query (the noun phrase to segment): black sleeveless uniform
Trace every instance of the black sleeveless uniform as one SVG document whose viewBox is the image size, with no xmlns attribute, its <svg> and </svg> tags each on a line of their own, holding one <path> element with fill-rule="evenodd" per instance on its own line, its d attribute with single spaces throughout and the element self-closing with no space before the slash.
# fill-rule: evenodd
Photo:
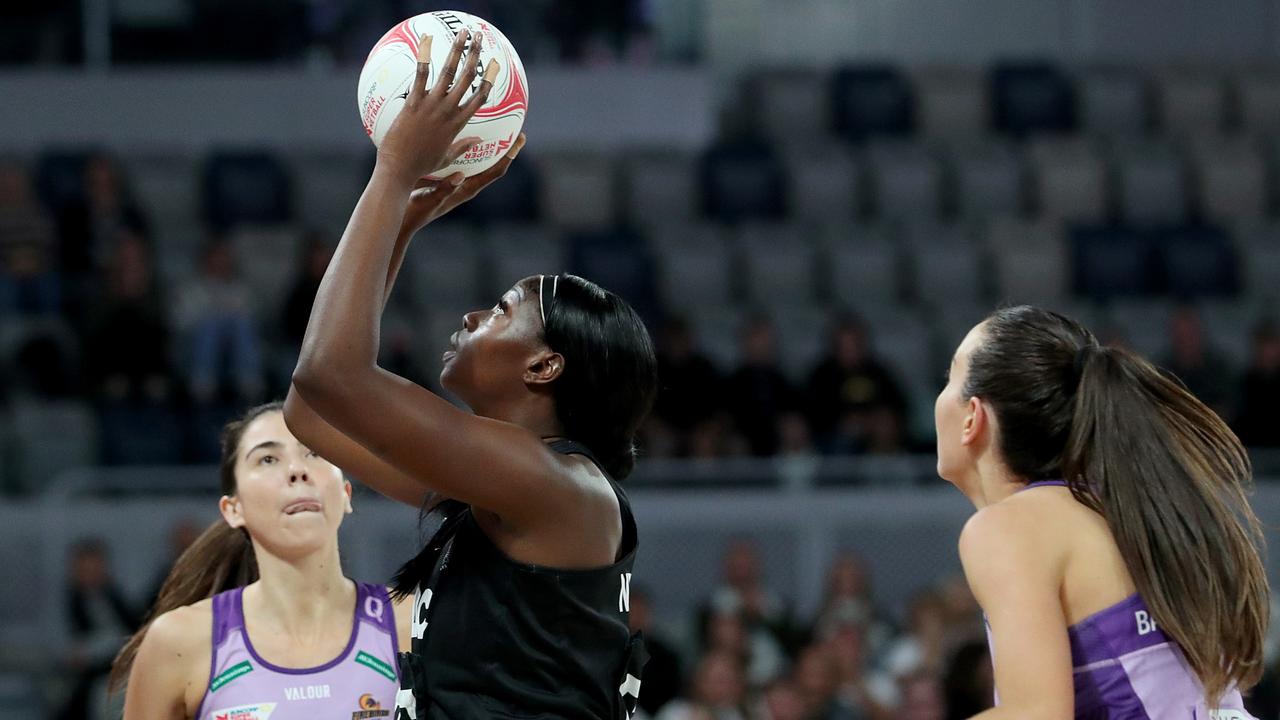
<svg viewBox="0 0 1280 720">
<path fill-rule="evenodd" d="M 396 591 L 414 594 L 412 651 L 399 655 L 401 686 L 396 705 L 396 720 L 471 720 L 520 719 L 623 720 L 634 712 L 639 693 L 641 669 L 647 658 L 640 635 L 631 636 L 628 624 L 632 567 L 638 543 L 636 526 L 626 493 L 609 477 L 619 503 L 624 534 L 615 564 L 606 567 L 583 570 L 557 570 L 519 563 L 507 557 L 483 532 L 466 504 L 448 499 L 424 517 L 424 530 L 432 533 L 423 550 L 396 576 Z M 571 441 L 557 441 L 549 446 L 562 454 L 581 454 L 596 462 L 586 447 Z"/>
</svg>

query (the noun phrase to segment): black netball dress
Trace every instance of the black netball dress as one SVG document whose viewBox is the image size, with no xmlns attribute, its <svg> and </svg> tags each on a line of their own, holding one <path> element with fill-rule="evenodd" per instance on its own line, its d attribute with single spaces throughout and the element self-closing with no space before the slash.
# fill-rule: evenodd
<svg viewBox="0 0 1280 720">
<path fill-rule="evenodd" d="M 411 650 L 399 655 L 401 689 L 397 697 L 396 720 L 491 720 L 497 718 L 610 720 L 630 718 L 639 696 L 641 670 L 646 659 L 641 636 L 629 633 L 630 583 L 639 538 L 627 495 L 612 478 L 608 478 L 619 502 L 624 536 L 614 565 L 584 570 L 559 570 L 519 563 L 507 557 L 483 532 L 466 504 L 448 500 L 433 508 L 423 520 L 430 537 L 422 551 L 402 569 L 396 580 L 396 591 L 414 595 Z M 549 445 L 556 452 L 594 457 L 582 444 L 564 440 Z"/>
</svg>

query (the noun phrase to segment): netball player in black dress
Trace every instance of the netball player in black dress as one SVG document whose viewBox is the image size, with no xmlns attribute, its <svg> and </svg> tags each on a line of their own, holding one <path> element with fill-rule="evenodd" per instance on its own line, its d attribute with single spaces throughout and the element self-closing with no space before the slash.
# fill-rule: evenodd
<svg viewBox="0 0 1280 720">
<path fill-rule="evenodd" d="M 513 285 L 492 308 L 465 314 L 445 353 L 441 384 L 468 404 L 475 414 L 459 410 L 438 396 L 377 366 L 380 315 L 412 233 L 467 199 L 503 173 L 523 144 L 523 135 L 496 168 L 464 181 L 459 174 L 437 182 L 419 180 L 465 151 L 468 141 L 452 142 L 490 88 L 484 80 L 471 99 L 463 99 L 477 72 L 470 56 L 456 72 L 466 38 L 460 35 L 435 87 L 427 88 L 428 69 L 422 62 L 404 107 L 379 149 L 377 164 L 319 289 L 286 408 L 286 421 L 300 440 L 334 462 L 366 469 L 365 481 L 386 495 L 424 508 L 425 547 L 401 570 L 396 589 L 413 596 L 411 652 L 402 654 L 397 718 L 622 718 L 631 714 L 639 689 L 643 649 L 628 631 L 630 577 L 638 538 L 627 497 L 615 481 L 633 468 L 633 436 L 652 403 L 657 378 L 651 341 L 640 319 L 622 299 L 581 278 L 567 274 L 530 276 Z"/>
</svg>

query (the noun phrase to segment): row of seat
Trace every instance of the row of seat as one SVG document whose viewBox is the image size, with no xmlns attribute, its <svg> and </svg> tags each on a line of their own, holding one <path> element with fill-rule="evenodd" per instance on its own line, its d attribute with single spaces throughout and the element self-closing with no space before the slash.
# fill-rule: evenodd
<svg viewBox="0 0 1280 720">
<path fill-rule="evenodd" d="M 829 136 L 856 142 L 879 136 L 977 137 L 991 132 L 1015 136 L 1044 133 L 1073 133 L 1130 136 L 1152 133 L 1190 136 L 1233 132 L 1268 133 L 1280 128 L 1280 74 L 1270 71 L 1220 72 L 1208 69 L 1172 69 L 1154 72 L 1116 66 L 1069 68 L 1046 62 L 1004 62 L 985 69 L 938 66 L 912 69 L 883 64 L 852 65 L 832 70 L 801 68 L 768 69 L 744 78 L 740 102 L 751 108 L 754 127 L 776 142 L 791 144 L 807 143 Z"/>
<path fill-rule="evenodd" d="M 414 308 L 485 306 L 521 277 L 544 272 L 575 271 L 619 292 L 647 311 L 679 313 L 693 306 L 719 307 L 734 302 L 760 306 L 822 302 L 840 306 L 913 302 L 928 306 L 1006 301 L 1062 302 L 1073 297 L 1104 299 L 1114 296 L 1230 297 L 1239 294 L 1261 297 L 1280 293 L 1280 226 L 1240 224 L 1228 231 L 1214 226 L 1175 226 L 1140 230 L 1124 226 L 1083 226 L 1067 229 L 1054 222 L 1001 218 L 983 223 L 912 222 L 864 224 L 751 223 L 732 228 L 710 223 L 659 223 L 645 229 L 560 233 L 541 225 L 501 224 L 479 228 L 464 224 L 443 224 L 427 230 L 407 257 L 398 295 Z M 231 234 L 241 269 L 259 300 L 259 309 L 273 320 L 299 266 L 301 234 L 293 228 L 239 230 Z M 175 287 L 190 275 L 193 250 L 163 243 L 158 248 L 163 273 Z"/>
<path fill-rule="evenodd" d="M 8 408 L 8 428 L 0 427 L 0 475 L 7 469 L 21 488 L 56 475 L 60 470 L 101 461 L 105 446 L 128 457 L 147 457 L 152 462 L 177 462 L 187 430 L 177 418 L 163 416 L 163 411 L 120 408 L 97 411 L 81 401 L 25 398 L 20 395 Z M 902 383 L 911 403 L 915 431 L 929 433 L 933 398 L 941 386 L 948 359 L 964 334 L 993 308 L 990 304 L 955 302 L 927 309 L 909 305 L 863 304 L 851 309 L 867 323 L 873 348 Z M 684 309 L 699 346 L 723 372 L 731 372 L 740 362 L 740 333 L 751 318 L 769 317 L 776 331 L 779 365 L 794 382 L 802 383 L 826 349 L 829 329 L 839 313 L 827 305 L 774 303 L 754 310 L 742 305 L 697 305 Z M 1107 341 L 1123 341 L 1148 357 L 1161 358 L 1168 350 L 1170 320 L 1178 305 L 1171 300 L 1121 299 L 1105 304 L 1068 302 L 1049 305 L 1084 322 Z M 1252 332 L 1258 320 L 1275 317 L 1280 305 L 1273 301 L 1247 302 L 1202 301 L 1195 305 L 1211 343 L 1239 370 L 1249 363 Z M 440 355 L 450 334 L 460 327 L 462 310 L 440 307 L 428 313 L 393 313 L 386 323 L 409 336 L 419 377 L 431 378 L 438 372 Z M 0 351 L 0 365 L 22 343 L 23 332 L 49 332 L 49 325 L 9 322 Z M 196 424 L 195 436 L 213 438 L 222 416 L 203 419 L 198 414 L 185 421 Z M 136 432 L 149 427 L 165 431 Z"/>
<path fill-rule="evenodd" d="M 504 178 L 456 214 L 477 222 L 544 221 L 559 227 L 588 228 L 660 217 L 671 221 L 768 219 L 829 220 L 941 217 L 979 218 L 1013 214 L 1095 223 L 1113 218 L 1133 224 L 1177 224 L 1196 217 L 1220 223 L 1262 218 L 1280 210 L 1279 145 L 1250 141 L 1151 141 L 1111 144 L 1076 138 L 1019 142 L 935 143 L 884 139 L 857 149 L 813 146 L 791 152 L 785 146 L 746 142 L 718 145 L 699 155 L 642 151 L 621 156 L 528 153 Z M 345 222 L 371 166 L 367 154 L 278 155 L 263 151 L 226 151 L 199 158 L 169 155 L 131 155 L 124 163 L 144 207 L 156 216 L 158 230 L 165 236 L 202 236 L 205 228 L 302 222 L 336 232 Z M 36 160 L 39 184 L 50 205 L 57 208 L 79 193 L 77 153 L 51 152 Z"/>
</svg>

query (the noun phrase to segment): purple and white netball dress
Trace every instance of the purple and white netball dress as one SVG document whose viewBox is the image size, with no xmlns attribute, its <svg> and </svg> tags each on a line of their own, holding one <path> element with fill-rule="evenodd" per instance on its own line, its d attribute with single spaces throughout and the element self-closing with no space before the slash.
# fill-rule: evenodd
<svg viewBox="0 0 1280 720">
<path fill-rule="evenodd" d="M 393 609 L 383 586 L 358 582 L 355 616 L 348 645 L 336 659 L 315 668 L 295 669 L 275 666 L 262 659 L 255 650 L 245 628 L 242 587 L 218 594 L 213 599 L 213 650 L 209 684 L 195 720 L 313 720 L 320 718 L 339 720 L 361 720 L 391 717 L 398 687 L 396 660 L 398 650 Z"/>
<path fill-rule="evenodd" d="M 1074 677 L 1075 715 L 1076 720 L 1255 720 L 1245 710 L 1240 693 L 1234 689 L 1225 694 L 1217 707 L 1211 711 L 1205 706 L 1203 686 L 1187 663 L 1179 647 L 1159 627 L 1142 598 L 1135 594 L 1068 627 Z M 1028 487 L 1067 485 L 1062 481 L 1031 482 Z M 993 663 L 997 650 L 992 647 Z"/>
</svg>

